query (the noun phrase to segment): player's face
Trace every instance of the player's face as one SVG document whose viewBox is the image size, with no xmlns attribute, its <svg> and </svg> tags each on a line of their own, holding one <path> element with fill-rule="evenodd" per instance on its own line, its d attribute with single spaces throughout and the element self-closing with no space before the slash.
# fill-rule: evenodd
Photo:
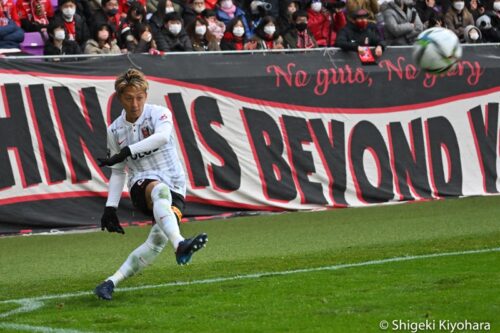
<svg viewBox="0 0 500 333">
<path fill-rule="evenodd" d="M 120 101 L 125 110 L 126 114 L 126 120 L 133 123 L 140 117 L 143 111 L 147 98 L 147 94 L 145 91 L 132 86 L 125 88 L 119 98 Z"/>
</svg>

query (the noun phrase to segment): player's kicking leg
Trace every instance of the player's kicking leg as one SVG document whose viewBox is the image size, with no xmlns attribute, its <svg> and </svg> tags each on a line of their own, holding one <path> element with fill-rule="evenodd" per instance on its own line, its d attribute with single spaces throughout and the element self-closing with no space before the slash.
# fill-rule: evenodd
<svg viewBox="0 0 500 333">
<path fill-rule="evenodd" d="M 204 233 L 197 235 L 196 237 L 185 239 L 181 235 L 177 218 L 172 209 L 172 193 L 167 185 L 159 182 L 153 182 L 148 185 L 146 191 L 146 198 L 151 200 L 153 212 L 155 220 L 172 243 L 176 254 L 176 260 L 179 265 L 183 265 L 189 263 L 193 254 L 194 253 L 204 247 L 209 237 Z"/>
</svg>

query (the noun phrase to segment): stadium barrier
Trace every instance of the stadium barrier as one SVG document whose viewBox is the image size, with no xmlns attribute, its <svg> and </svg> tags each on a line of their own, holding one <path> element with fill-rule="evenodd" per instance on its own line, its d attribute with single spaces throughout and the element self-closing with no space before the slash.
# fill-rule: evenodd
<svg viewBox="0 0 500 333">
<path fill-rule="evenodd" d="M 173 113 L 179 153 L 185 166 L 188 187 L 186 216 L 198 216 L 241 211 L 301 210 L 328 207 L 351 207 L 401 201 L 494 194 L 498 192 L 499 148 L 498 103 L 500 99 L 500 45 L 465 46 L 463 58 L 455 69 L 438 77 L 421 71 L 411 62 L 411 48 L 388 48 L 376 65 L 362 66 L 356 54 L 333 49 L 291 52 L 211 53 L 168 54 L 163 56 L 131 55 L 86 58 L 71 62 L 53 62 L 25 59 L 0 58 L 0 83 L 2 98 L 0 106 L 0 233 L 18 232 L 23 229 L 37 230 L 94 226 L 99 223 L 105 200 L 109 170 L 97 167 L 96 158 L 106 155 L 106 126 L 121 113 L 121 108 L 113 90 L 115 76 L 133 65 L 145 72 L 150 80 L 149 102 L 170 107 Z M 125 190 L 119 215 L 123 221 L 143 221 L 148 218 L 133 211 Z"/>
</svg>

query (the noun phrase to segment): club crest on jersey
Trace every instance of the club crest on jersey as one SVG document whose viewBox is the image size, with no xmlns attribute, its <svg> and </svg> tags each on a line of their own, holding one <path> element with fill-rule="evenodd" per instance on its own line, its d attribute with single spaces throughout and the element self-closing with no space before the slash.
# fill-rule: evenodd
<svg viewBox="0 0 500 333">
<path fill-rule="evenodd" d="M 146 138 L 150 136 L 151 135 L 150 131 L 148 127 L 145 127 L 141 128 L 141 129 L 143 137 L 144 138 Z"/>
</svg>

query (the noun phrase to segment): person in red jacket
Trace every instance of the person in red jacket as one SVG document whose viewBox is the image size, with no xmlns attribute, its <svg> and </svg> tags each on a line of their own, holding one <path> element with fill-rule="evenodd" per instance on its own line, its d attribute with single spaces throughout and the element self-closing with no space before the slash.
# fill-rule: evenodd
<svg viewBox="0 0 500 333">
<path fill-rule="evenodd" d="M 308 16 L 308 27 L 315 39 L 319 47 L 329 47 L 334 46 L 338 32 L 346 25 L 347 21 L 344 13 L 340 6 L 332 6 L 327 9 L 320 0 L 312 0 L 307 10 Z"/>
<path fill-rule="evenodd" d="M 47 27 L 50 19 L 54 16 L 54 11 L 52 6 L 50 0 L 18 0 L 16 4 L 17 11 L 21 26 L 25 32 L 33 32 L 38 31 L 43 33 L 47 31 Z"/>
<path fill-rule="evenodd" d="M 0 0 L 0 19 L 5 18 L 13 21 L 17 24 L 16 25 L 20 27 L 20 22 L 15 4 L 13 0 Z"/>
</svg>

